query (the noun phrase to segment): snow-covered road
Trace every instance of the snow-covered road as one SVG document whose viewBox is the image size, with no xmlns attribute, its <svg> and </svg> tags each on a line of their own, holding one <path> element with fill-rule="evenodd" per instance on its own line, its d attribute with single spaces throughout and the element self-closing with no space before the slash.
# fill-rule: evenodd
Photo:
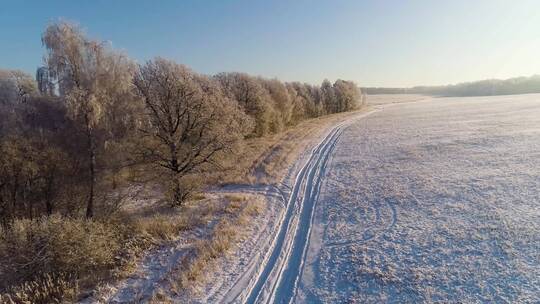
<svg viewBox="0 0 540 304">
<path fill-rule="evenodd" d="M 294 299 L 306 256 L 308 240 L 314 211 L 329 158 L 343 130 L 355 120 L 371 114 L 375 111 L 371 111 L 355 116 L 354 118 L 331 128 L 321 142 L 312 149 L 307 160 L 299 170 L 290 189 L 289 197 L 285 202 L 280 222 L 277 226 L 277 230 L 270 242 L 269 250 L 261 255 L 261 263 L 256 270 L 245 275 L 253 276 L 250 280 L 239 280 L 239 282 L 248 282 L 247 286 L 234 286 L 224 299 L 228 301 L 250 303 L 287 303 Z"/>
</svg>

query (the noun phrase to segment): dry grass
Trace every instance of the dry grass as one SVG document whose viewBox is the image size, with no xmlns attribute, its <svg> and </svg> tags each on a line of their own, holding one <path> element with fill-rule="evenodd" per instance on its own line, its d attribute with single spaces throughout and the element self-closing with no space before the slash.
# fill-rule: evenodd
<svg viewBox="0 0 540 304">
<path fill-rule="evenodd" d="M 0 239 L 0 255 L 2 262 L 2 268 L 5 274 L 10 278 L 9 282 L 19 281 L 21 279 L 27 279 L 37 273 L 63 272 L 67 273 L 82 274 L 110 267 L 115 264 L 115 257 L 120 248 L 121 231 L 124 227 L 117 227 L 109 223 L 87 220 L 65 218 L 58 216 L 44 217 L 38 220 L 16 220 L 10 228 L 1 228 Z"/>
<path fill-rule="evenodd" d="M 202 193 L 195 193 L 191 196 L 191 200 L 194 201 L 199 201 L 204 199 L 207 197 Z"/>
<path fill-rule="evenodd" d="M 225 199 L 229 202 L 228 203 L 224 210 L 226 214 L 233 215 L 238 214 L 245 205 L 245 200 L 247 199 L 243 196 L 239 195 L 225 195 Z"/>
<path fill-rule="evenodd" d="M 231 203 L 237 203 L 241 203 L 246 201 L 246 197 L 244 195 L 236 194 L 228 194 L 224 196 L 225 199 Z M 237 205 L 239 204 L 235 204 Z"/>
<path fill-rule="evenodd" d="M 179 271 L 177 280 L 172 283 L 172 288 L 178 293 L 183 290 L 188 290 L 198 283 L 204 282 L 204 275 L 213 265 L 218 258 L 225 256 L 230 249 L 233 248 L 236 241 L 241 235 L 242 231 L 239 227 L 245 226 L 251 218 L 261 213 L 263 207 L 261 203 L 257 201 L 249 201 L 247 197 L 240 195 L 227 195 L 225 197 L 228 202 L 224 210 L 224 215 L 214 227 L 211 235 L 208 239 L 200 240 L 195 246 L 193 254 L 188 258 L 184 260 Z"/>
<path fill-rule="evenodd" d="M 95 284 L 97 280 L 111 274 L 110 270 L 121 265 L 121 254 L 124 242 L 133 237 L 128 232 L 127 226 L 109 222 L 68 218 L 57 216 L 39 218 L 38 220 L 17 220 L 8 228 L 1 228 L 0 235 L 0 280 L 1 288 L 14 299 L 36 298 L 29 303 L 54 301 L 63 296 L 72 297 L 75 292 L 74 286 Z M 22 300 L 15 302 L 26 303 Z M 62 274 L 70 274 L 68 277 Z"/>
<path fill-rule="evenodd" d="M 0 227 L 0 289 L 1 303 L 12 301 L 16 303 L 56 303 L 63 299 L 68 300 L 78 296 L 79 286 L 84 290 L 108 280 L 125 277 L 133 271 L 140 256 L 151 247 L 176 240 L 182 232 L 196 228 L 221 210 L 209 202 L 200 201 L 189 204 L 180 210 L 159 213 L 148 216 L 117 213 L 105 218 L 90 220 L 69 218 L 58 216 L 44 217 L 37 220 L 16 220 L 11 227 Z"/>
<path fill-rule="evenodd" d="M 79 288 L 76 280 L 75 280 L 69 275 L 62 274 L 56 275 L 47 274 L 42 277 L 24 283 L 10 290 L 10 293 L 4 295 L 0 295 L 0 303 L 14 304 L 17 303 L 29 303 L 40 304 L 59 303 L 74 302 L 79 292 Z"/>
<path fill-rule="evenodd" d="M 177 238 L 181 232 L 192 229 L 192 227 L 198 225 L 197 218 L 182 214 L 159 214 L 148 217 L 136 219 L 135 218 L 133 227 L 137 229 L 137 234 L 146 235 L 157 241 L 171 241 Z"/>
<path fill-rule="evenodd" d="M 180 275 L 179 282 L 179 288 L 185 288 L 190 286 L 190 282 L 200 281 L 203 276 L 204 272 L 212 261 L 224 254 L 229 249 L 237 234 L 237 232 L 228 220 L 224 219 L 218 223 L 211 238 L 207 240 L 201 240 L 196 244 L 195 249 L 194 258 L 190 260 L 185 260 L 183 270 Z"/>
<path fill-rule="evenodd" d="M 365 106 L 356 111 L 333 114 L 307 120 L 303 121 L 281 133 L 270 135 L 260 138 L 253 138 L 246 140 L 243 150 L 239 155 L 224 171 L 220 172 L 219 180 L 224 184 L 237 183 L 253 183 L 258 182 L 273 183 L 278 181 L 285 174 L 287 169 L 309 142 L 313 139 L 313 135 L 326 128 L 323 127 L 333 125 L 362 111 L 366 111 L 370 108 Z"/>
<path fill-rule="evenodd" d="M 160 289 L 151 297 L 153 298 L 148 299 L 148 303 L 153 304 L 170 304 L 175 303 L 175 302 L 168 298 L 165 291 Z"/>
</svg>

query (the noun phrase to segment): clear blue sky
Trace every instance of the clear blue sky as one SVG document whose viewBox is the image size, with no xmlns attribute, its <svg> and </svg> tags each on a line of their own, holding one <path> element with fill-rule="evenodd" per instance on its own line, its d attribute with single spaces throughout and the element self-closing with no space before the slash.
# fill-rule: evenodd
<svg viewBox="0 0 540 304">
<path fill-rule="evenodd" d="M 0 68 L 19 69 L 32 73 L 41 62 L 44 52 L 39 38 L 48 22 L 61 18 L 78 22 L 92 38 L 112 41 L 114 47 L 123 50 L 140 63 L 155 56 L 162 56 L 190 66 L 199 72 L 211 74 L 223 71 L 241 71 L 268 77 L 317 83 L 326 78 L 333 80 L 339 78 L 353 80 L 362 86 L 403 86 L 441 84 L 489 78 L 505 78 L 524 75 L 540 74 L 540 0 L 412 1 L 257 1 L 134 1 L 67 1 L 45 0 L 38 1 L 10 0 L 0 4 Z"/>
</svg>

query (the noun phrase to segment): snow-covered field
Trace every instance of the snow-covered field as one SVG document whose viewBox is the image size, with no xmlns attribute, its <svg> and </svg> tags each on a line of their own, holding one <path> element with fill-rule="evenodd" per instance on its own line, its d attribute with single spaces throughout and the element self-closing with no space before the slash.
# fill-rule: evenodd
<svg viewBox="0 0 540 304">
<path fill-rule="evenodd" d="M 298 268 L 300 280 L 292 302 L 323 303 L 415 303 L 419 302 L 482 303 L 540 303 L 540 94 L 493 97 L 424 99 L 420 101 L 382 106 L 381 110 L 355 122 L 343 130 L 328 163 L 315 210 L 304 267 Z"/>
</svg>

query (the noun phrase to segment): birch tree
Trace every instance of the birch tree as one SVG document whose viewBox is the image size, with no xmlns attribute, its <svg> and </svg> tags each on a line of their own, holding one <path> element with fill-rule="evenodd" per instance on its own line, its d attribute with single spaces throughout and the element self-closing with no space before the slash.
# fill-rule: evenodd
<svg viewBox="0 0 540 304">
<path fill-rule="evenodd" d="M 67 22 L 60 22 L 49 25 L 42 36 L 42 41 L 47 50 L 46 62 L 48 70 L 57 77 L 59 95 L 64 99 L 69 117 L 78 124 L 79 130 L 86 141 L 86 153 L 85 157 L 88 167 L 88 194 L 86 212 L 88 218 L 92 217 L 94 213 L 95 188 L 98 176 L 97 157 L 114 128 L 110 120 L 110 112 L 119 108 L 117 104 L 126 102 L 126 95 L 130 93 L 132 75 L 134 66 L 127 57 L 110 49 L 106 43 L 88 39 L 78 26 Z"/>
</svg>

